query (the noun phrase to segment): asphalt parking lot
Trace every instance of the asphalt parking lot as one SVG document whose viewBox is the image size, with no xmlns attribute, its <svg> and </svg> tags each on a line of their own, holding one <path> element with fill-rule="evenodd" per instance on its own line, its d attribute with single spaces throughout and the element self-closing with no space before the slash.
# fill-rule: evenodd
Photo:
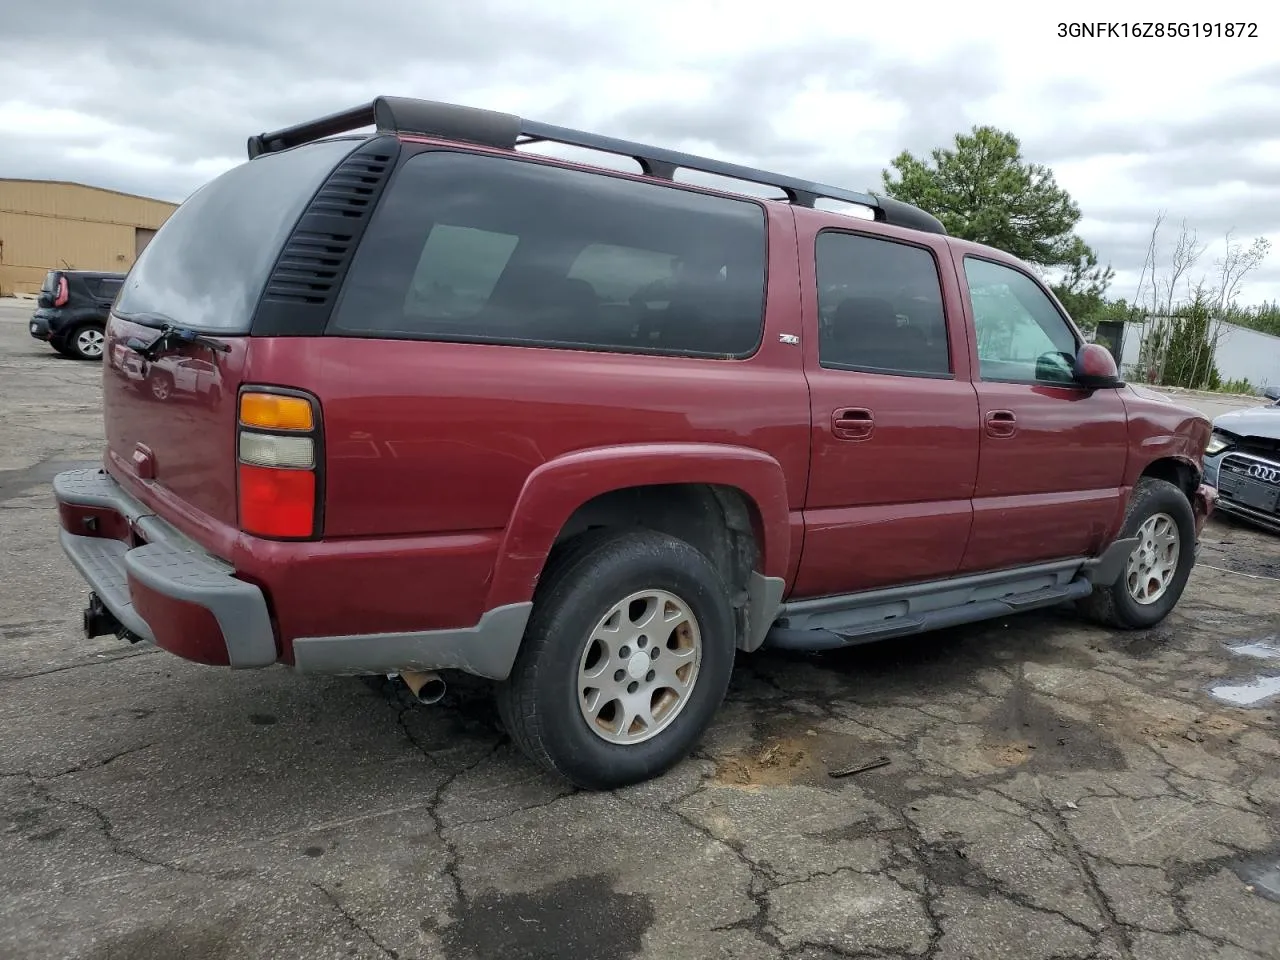
<svg viewBox="0 0 1280 960">
<path fill-rule="evenodd" d="M 63 359 L 25 333 L 31 303 L 0 300 L 0 853 L 0 958 L 15 959 L 430 958 L 876 958 L 1262 960 L 1280 955 L 1280 699 L 1254 698 L 1280 670 L 1280 538 L 1225 521 L 1210 522 L 1189 590 L 1172 619 L 1151 633 L 1113 634 L 1056 611 L 821 657 L 758 656 L 740 661 L 729 698 L 697 755 L 662 780 L 610 794 L 575 793 L 529 766 L 501 733 L 482 686 L 455 684 L 443 706 L 424 707 L 355 679 L 298 678 L 283 668 L 232 673 L 108 639 L 80 640 L 84 585 L 58 549 L 49 480 L 56 471 L 99 458 L 101 368 Z M 883 758 L 888 763 L 837 779 L 830 773 Z"/>
</svg>

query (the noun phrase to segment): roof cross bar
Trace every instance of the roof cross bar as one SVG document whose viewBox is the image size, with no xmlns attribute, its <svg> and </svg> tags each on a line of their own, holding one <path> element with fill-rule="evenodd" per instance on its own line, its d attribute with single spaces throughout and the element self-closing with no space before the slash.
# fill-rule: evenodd
<svg viewBox="0 0 1280 960">
<path fill-rule="evenodd" d="M 686 169 L 776 188 L 795 206 L 814 207 L 820 198 L 868 207 L 880 222 L 938 234 L 947 233 L 941 222 L 927 212 L 901 201 L 812 182 L 723 161 L 522 118 L 505 113 L 412 98 L 378 97 L 371 103 L 272 132 L 251 136 L 248 141 L 249 158 L 373 126 L 382 134 L 427 136 L 511 150 L 525 144 L 551 142 L 634 158 L 644 175 L 672 181 L 677 169 Z"/>
</svg>

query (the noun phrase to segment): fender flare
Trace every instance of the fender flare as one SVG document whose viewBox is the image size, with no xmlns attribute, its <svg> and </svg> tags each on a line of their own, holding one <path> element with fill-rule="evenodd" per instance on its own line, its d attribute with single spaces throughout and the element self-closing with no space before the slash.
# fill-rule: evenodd
<svg viewBox="0 0 1280 960">
<path fill-rule="evenodd" d="M 531 600 L 539 577 L 558 534 L 577 509 L 596 497 L 619 489 L 666 484 L 709 484 L 740 489 L 754 505 L 760 522 L 757 536 L 763 576 L 785 579 L 790 547 L 790 511 L 784 471 L 776 459 L 756 449 L 718 444 L 656 443 L 592 448 L 572 452 L 541 464 L 528 476 L 514 506 L 495 565 L 486 609 Z"/>
</svg>

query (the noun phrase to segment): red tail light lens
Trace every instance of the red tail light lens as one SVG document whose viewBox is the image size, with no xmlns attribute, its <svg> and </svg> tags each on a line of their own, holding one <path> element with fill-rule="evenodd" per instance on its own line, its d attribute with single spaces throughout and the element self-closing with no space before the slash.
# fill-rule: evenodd
<svg viewBox="0 0 1280 960">
<path fill-rule="evenodd" d="M 240 395 L 237 439 L 239 523 L 244 532 L 263 537 L 283 539 L 306 539 L 318 536 L 319 478 L 319 404 L 297 391 L 277 391 L 267 388 L 247 390 Z"/>
<path fill-rule="evenodd" d="M 314 471 L 260 467 L 241 463 L 239 473 L 239 509 L 241 530 L 260 536 L 278 538 L 305 538 L 314 535 L 316 480 Z"/>
<path fill-rule="evenodd" d="M 68 281 L 65 275 L 61 275 L 58 279 L 58 283 L 54 306 L 61 307 L 65 305 L 69 299 Z"/>
</svg>

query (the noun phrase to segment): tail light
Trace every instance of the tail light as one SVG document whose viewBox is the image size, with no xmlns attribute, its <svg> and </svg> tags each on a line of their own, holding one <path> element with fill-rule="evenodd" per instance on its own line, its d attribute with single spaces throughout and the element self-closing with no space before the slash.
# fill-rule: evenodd
<svg viewBox="0 0 1280 960">
<path fill-rule="evenodd" d="M 237 442 L 238 454 L 238 504 L 240 529 L 255 536 L 278 539 L 309 539 L 319 535 L 319 520 L 321 456 L 319 406 L 315 399 L 299 391 L 255 387 L 239 394 Z"/>
<path fill-rule="evenodd" d="M 69 294 L 68 281 L 65 275 L 59 275 L 58 280 L 57 291 L 54 303 L 54 307 L 62 307 L 69 301 Z"/>
</svg>

